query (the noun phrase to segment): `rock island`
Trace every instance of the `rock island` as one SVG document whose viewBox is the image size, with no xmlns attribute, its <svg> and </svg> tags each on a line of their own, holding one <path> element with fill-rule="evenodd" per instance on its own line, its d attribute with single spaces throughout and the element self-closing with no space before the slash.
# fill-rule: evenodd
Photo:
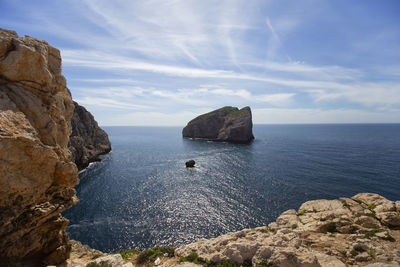
<svg viewBox="0 0 400 267">
<path fill-rule="evenodd" d="M 239 109 L 235 107 L 227 106 L 199 116 L 189 122 L 182 132 L 183 137 L 188 138 L 193 138 L 204 139 L 214 141 L 218 141 L 236 143 L 250 143 L 254 138 L 252 131 L 253 124 L 252 123 L 252 116 L 250 107 L 245 107 L 239 110 Z"/>
</svg>

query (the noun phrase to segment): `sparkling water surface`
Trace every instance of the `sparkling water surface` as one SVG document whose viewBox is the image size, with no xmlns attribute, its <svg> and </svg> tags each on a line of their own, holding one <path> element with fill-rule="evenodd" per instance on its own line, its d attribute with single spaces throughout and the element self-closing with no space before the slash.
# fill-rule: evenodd
<svg viewBox="0 0 400 267">
<path fill-rule="evenodd" d="M 390 200 L 400 200 L 400 124 L 349 124 L 343 125 L 255 125 L 253 130 L 256 140 L 249 145 L 234 144 L 182 139 L 180 127 L 104 127 L 112 143 L 112 153 L 106 155 L 101 163 L 96 163 L 80 175 L 81 181 L 76 188 L 80 203 L 63 213 L 71 222 L 67 229 L 70 237 L 94 248 L 107 252 L 131 248 L 143 249 L 163 245 L 178 246 L 233 231 L 266 225 L 287 209 L 296 209 L 305 201 L 324 198 L 350 197 L 360 192 L 373 192 L 381 194 Z M 196 168 L 185 169 L 185 161 L 190 159 L 196 160 Z"/>
</svg>

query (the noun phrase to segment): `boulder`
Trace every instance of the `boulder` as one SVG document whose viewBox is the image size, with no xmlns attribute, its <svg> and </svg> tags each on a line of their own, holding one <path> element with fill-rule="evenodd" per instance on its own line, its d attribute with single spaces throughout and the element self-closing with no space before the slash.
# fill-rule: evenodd
<svg viewBox="0 0 400 267">
<path fill-rule="evenodd" d="M 253 124 L 252 123 L 252 116 L 250 107 L 245 107 L 239 110 L 239 108 L 227 106 L 199 116 L 189 122 L 182 132 L 183 137 L 188 138 L 196 138 L 214 141 L 223 141 L 235 143 L 250 143 L 254 138 L 252 131 Z"/>
<path fill-rule="evenodd" d="M 195 161 L 194 160 L 190 160 L 185 163 L 186 167 L 187 168 L 191 168 L 195 166 Z"/>
</svg>

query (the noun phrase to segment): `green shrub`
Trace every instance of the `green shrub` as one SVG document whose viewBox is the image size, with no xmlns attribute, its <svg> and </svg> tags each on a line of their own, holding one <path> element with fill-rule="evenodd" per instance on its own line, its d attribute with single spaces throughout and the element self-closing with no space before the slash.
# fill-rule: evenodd
<svg viewBox="0 0 400 267">
<path fill-rule="evenodd" d="M 356 256 L 360 253 L 359 252 L 353 249 L 353 250 L 350 251 L 351 255 Z"/>
<path fill-rule="evenodd" d="M 239 265 L 232 261 L 227 260 L 223 260 L 220 262 L 216 262 L 206 261 L 199 257 L 197 253 L 194 252 L 189 255 L 185 257 L 182 257 L 179 259 L 179 263 L 186 262 L 191 262 L 196 264 L 203 265 L 203 267 L 251 267 L 252 265 L 251 261 L 249 260 L 244 261 L 243 263 Z M 257 267 L 273 267 L 273 265 L 257 265 Z"/>
<path fill-rule="evenodd" d="M 137 259 L 137 263 L 142 264 L 146 262 L 150 262 L 155 260 L 156 258 L 157 257 L 166 253 L 168 254 L 168 258 L 169 257 L 175 256 L 174 255 L 175 248 L 171 247 L 155 247 L 140 253 Z"/>
<path fill-rule="evenodd" d="M 375 234 L 377 233 L 386 231 L 382 229 L 374 229 L 374 230 L 364 233 L 364 237 L 369 239 L 377 235 Z"/>
<path fill-rule="evenodd" d="M 375 259 L 376 255 L 375 250 L 373 249 L 371 249 L 368 251 L 368 255 L 373 259 Z"/>
<path fill-rule="evenodd" d="M 302 210 L 298 212 L 297 215 L 300 216 L 305 214 L 305 212 L 306 211 Z"/>
<path fill-rule="evenodd" d="M 112 267 L 112 265 L 111 264 L 107 264 L 107 263 L 103 261 L 99 263 L 93 262 L 87 264 L 86 267 Z"/>
<path fill-rule="evenodd" d="M 346 202 L 347 201 L 343 199 L 339 200 L 342 202 L 343 206 L 349 209 L 350 209 L 350 205 Z"/>
<path fill-rule="evenodd" d="M 332 222 L 329 222 L 329 223 L 325 225 L 325 232 L 333 233 L 337 232 L 336 223 Z"/>
<path fill-rule="evenodd" d="M 127 250 L 121 251 L 120 254 L 124 260 L 128 260 L 131 256 L 135 254 L 139 254 L 140 252 L 139 250 L 135 249 L 129 249 Z"/>
<path fill-rule="evenodd" d="M 259 263 L 255 266 L 257 267 L 274 267 L 274 264 L 267 262 L 267 260 L 263 259 L 265 260 L 263 260 Z"/>
<path fill-rule="evenodd" d="M 386 236 L 383 238 L 382 239 L 392 242 L 395 242 L 396 241 L 394 237 L 393 239 L 393 235 L 392 237 L 389 232 L 386 232 Z"/>
</svg>

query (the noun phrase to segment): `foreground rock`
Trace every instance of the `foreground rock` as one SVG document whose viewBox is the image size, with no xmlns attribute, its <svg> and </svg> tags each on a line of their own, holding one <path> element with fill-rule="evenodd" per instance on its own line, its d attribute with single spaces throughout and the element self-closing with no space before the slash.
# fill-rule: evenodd
<svg viewBox="0 0 400 267">
<path fill-rule="evenodd" d="M 67 146 L 71 129 L 70 122 L 74 108 L 70 93 L 66 87 L 65 79 L 61 74 L 61 61 L 60 52 L 43 41 L 29 37 L 19 38 L 14 31 L 0 29 L 0 266 L 42 266 L 46 264 L 57 264 L 68 258 L 71 249 L 65 229 L 69 222 L 59 214 L 78 202 L 73 188 L 78 182 L 76 165 L 71 162 L 71 154 Z"/>
<path fill-rule="evenodd" d="M 238 108 L 228 106 L 199 116 L 189 122 L 182 132 L 183 137 L 190 138 L 200 138 L 215 141 L 223 141 L 235 143 L 250 143 L 254 138 L 252 131 L 252 116 L 250 107 L 246 107 L 239 110 Z"/>
<path fill-rule="evenodd" d="M 74 112 L 71 120 L 72 132 L 69 143 L 69 148 L 72 153 L 72 161 L 74 161 L 80 171 L 85 168 L 92 162 L 99 161 L 99 156 L 107 153 L 111 151 L 111 145 L 106 132 L 99 127 L 92 114 L 83 107 L 78 104 L 79 103 L 74 102 Z"/>
<path fill-rule="evenodd" d="M 244 261 L 251 262 L 254 266 L 262 261 L 278 266 L 346 266 L 350 264 L 354 266 L 400 266 L 400 201 L 392 202 L 377 194 L 362 193 L 350 198 L 343 198 L 336 200 L 314 200 L 302 204 L 298 212 L 294 210 L 288 210 L 278 217 L 276 221 L 266 226 L 253 229 L 247 229 L 207 240 L 202 240 L 177 249 L 174 254 L 179 257 L 186 257 L 192 253 L 197 253 L 199 257 L 206 261 L 219 262 L 223 260 L 229 260 L 241 265 Z"/>
<path fill-rule="evenodd" d="M 162 255 L 153 258 L 147 262 L 139 264 L 137 260 L 140 256 L 133 254 L 123 261 L 118 254 L 106 254 L 93 250 L 77 242 L 73 243 L 73 252 L 67 266 L 85 266 L 93 261 L 113 263 L 113 266 L 129 266 L 130 262 L 134 266 L 158 266 L 199 267 L 208 261 L 208 266 L 216 266 L 220 262 L 225 261 L 224 266 L 295 267 L 344 267 L 348 266 L 389 267 L 400 266 L 400 201 L 392 202 L 377 194 L 363 193 L 350 198 L 342 198 L 335 200 L 316 200 L 303 203 L 298 211 L 294 210 L 287 210 L 279 216 L 276 221 L 266 226 L 231 233 L 207 240 L 203 239 L 191 244 L 175 249 L 174 257 Z"/>
</svg>

